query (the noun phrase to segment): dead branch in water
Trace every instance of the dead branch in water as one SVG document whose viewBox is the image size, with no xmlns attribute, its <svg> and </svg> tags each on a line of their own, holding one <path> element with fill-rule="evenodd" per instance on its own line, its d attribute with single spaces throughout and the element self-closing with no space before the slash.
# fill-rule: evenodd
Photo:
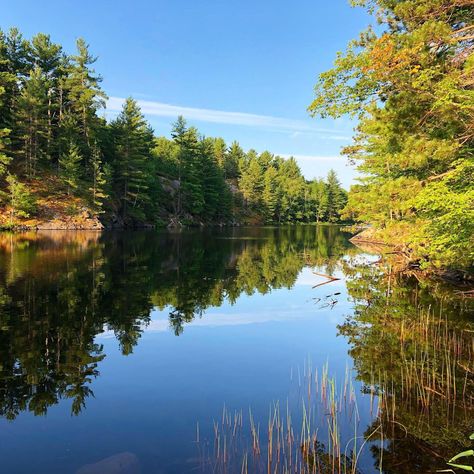
<svg viewBox="0 0 474 474">
<path fill-rule="evenodd" d="M 313 270 L 313 274 L 327 279 L 327 281 L 323 282 L 313 286 L 312 289 L 319 287 L 332 282 L 335 281 L 340 280 L 340 278 L 334 277 L 333 276 L 315 272 Z"/>
</svg>

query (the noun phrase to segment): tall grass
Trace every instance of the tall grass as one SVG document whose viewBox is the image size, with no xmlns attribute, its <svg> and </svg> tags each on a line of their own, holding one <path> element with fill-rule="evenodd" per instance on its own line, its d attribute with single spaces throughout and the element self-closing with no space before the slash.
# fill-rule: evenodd
<svg viewBox="0 0 474 474">
<path fill-rule="evenodd" d="M 358 408 L 358 397 L 365 395 L 356 392 L 348 368 L 342 383 L 330 376 L 327 363 L 318 374 L 318 369 L 313 370 L 310 363 L 306 363 L 302 371 L 298 369 L 298 377 L 290 376 L 294 393 L 290 393 L 285 402 L 273 402 L 269 408 L 268 416 L 265 422 L 256 419 L 252 409 L 232 411 L 224 407 L 219 420 L 213 422 L 213 436 L 211 440 L 195 439 L 200 451 L 201 468 L 204 472 L 277 473 L 322 473 L 355 474 L 359 472 L 357 467 L 362 451 L 380 429 L 376 429 L 373 435 L 363 436 Z M 372 401 L 375 407 L 374 418 L 377 419 L 380 409 L 378 405 L 379 397 L 372 395 Z M 347 426 L 352 427 L 348 433 Z"/>
</svg>

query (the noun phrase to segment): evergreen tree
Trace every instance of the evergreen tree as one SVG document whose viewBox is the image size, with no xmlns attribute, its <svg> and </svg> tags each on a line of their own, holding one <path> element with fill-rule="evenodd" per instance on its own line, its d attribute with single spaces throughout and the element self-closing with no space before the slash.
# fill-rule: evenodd
<svg viewBox="0 0 474 474">
<path fill-rule="evenodd" d="M 36 201 L 33 195 L 29 191 L 26 185 L 18 181 L 15 175 L 9 174 L 6 179 L 8 186 L 8 190 L 10 209 L 10 225 L 12 225 L 15 217 L 28 217 L 36 211 Z"/>
<path fill-rule="evenodd" d="M 26 44 L 19 33 L 16 29 L 12 29 L 7 35 L 0 29 L 0 89 L 2 98 L 0 104 L 0 129 L 7 129 L 12 130 L 14 123 L 14 109 L 15 99 L 18 93 L 19 88 L 20 76 L 26 65 L 22 59 L 26 53 Z"/>
<path fill-rule="evenodd" d="M 312 221 L 314 219 L 318 223 L 325 220 L 328 208 L 328 195 L 326 183 L 321 179 L 317 179 L 310 182 L 309 187 L 309 207 L 310 209 L 309 216 Z"/>
<path fill-rule="evenodd" d="M 178 178 L 179 184 L 177 210 L 178 215 L 185 211 L 200 216 L 204 208 L 204 199 L 202 183 L 204 171 L 201 166 L 202 154 L 202 150 L 199 143 L 197 130 L 194 128 L 187 128 L 186 122 L 181 115 L 173 126 L 172 135 L 174 141 L 178 147 Z"/>
<path fill-rule="evenodd" d="M 90 171 L 92 179 L 91 185 L 89 191 L 91 194 L 91 201 L 96 212 L 103 212 L 102 207 L 106 198 L 108 197 L 107 192 L 107 187 L 108 185 L 107 180 L 110 169 L 104 172 L 104 167 L 101 158 L 101 152 L 96 142 L 92 148 L 90 164 Z"/>
<path fill-rule="evenodd" d="M 174 178 L 178 176 L 178 147 L 175 142 L 164 137 L 159 137 L 154 140 L 153 156 L 155 160 L 155 167 L 157 173 L 170 178 Z"/>
<path fill-rule="evenodd" d="M 6 154 L 6 150 L 9 140 L 10 129 L 4 128 L 0 128 L 0 179 L 2 179 L 6 173 L 8 166 L 11 162 L 11 158 Z M 0 85 L 0 111 L 2 106 L 3 101 L 2 100 L 2 96 L 4 95 L 5 89 Z"/>
<path fill-rule="evenodd" d="M 281 189 L 280 191 L 278 172 L 272 165 L 266 171 L 264 175 L 264 184 L 262 196 L 262 200 L 265 207 L 264 213 L 265 215 L 265 220 L 269 223 L 278 222 L 280 217 L 279 214 L 279 210 L 281 198 Z"/>
<path fill-rule="evenodd" d="M 283 160 L 279 168 L 280 178 L 282 185 L 282 217 L 285 222 L 299 221 L 303 220 L 304 214 L 304 205 L 306 184 L 298 165 L 293 157 L 292 157 L 287 160 Z"/>
<path fill-rule="evenodd" d="M 239 177 L 239 166 L 240 162 L 245 158 L 245 154 L 237 141 L 233 141 L 225 157 L 225 162 L 226 178 L 235 179 Z"/>
<path fill-rule="evenodd" d="M 196 129 L 192 127 L 186 131 L 183 142 L 181 146 L 180 152 L 182 163 L 182 183 L 181 183 L 183 198 L 183 210 L 195 215 L 200 216 L 204 209 L 205 203 L 203 189 L 203 176 L 205 171 L 202 167 L 202 156 L 200 146 L 198 139 L 198 133 Z"/>
<path fill-rule="evenodd" d="M 67 151 L 61 155 L 59 162 L 60 176 L 67 187 L 67 191 L 68 195 L 74 194 L 80 188 L 81 168 L 82 157 L 79 148 L 76 144 L 71 142 Z"/>
<path fill-rule="evenodd" d="M 219 138 L 212 139 L 213 143 L 213 150 L 215 159 L 218 165 L 224 173 L 224 177 L 226 177 L 226 164 L 227 146 L 225 142 L 222 138 L 218 137 Z"/>
<path fill-rule="evenodd" d="M 338 179 L 335 171 L 331 169 L 328 173 L 327 178 L 326 186 L 327 190 L 327 217 L 329 222 L 335 222 L 338 220 L 340 213 L 344 207 L 346 203 L 347 199 Z"/>
<path fill-rule="evenodd" d="M 98 117 L 98 111 L 104 104 L 105 95 L 100 88 L 101 77 L 91 68 L 96 61 L 84 40 L 77 40 L 77 53 L 69 56 L 45 34 L 38 34 L 27 42 L 15 28 L 6 34 L 0 31 L 0 178 L 14 171 L 17 177 L 10 178 L 12 189 L 21 190 L 22 180 L 28 179 L 28 185 L 34 186 L 49 174 L 57 173 L 68 195 L 88 203 L 95 213 L 118 212 L 126 224 L 150 223 L 169 212 L 209 222 L 227 221 L 238 215 L 243 197 L 249 212 L 241 213 L 255 222 L 291 222 L 310 219 L 307 208 L 312 199 L 310 186 L 306 185 L 295 159 L 286 160 L 267 151 L 259 154 L 253 149 L 245 153 L 235 140 L 228 149 L 223 138 L 202 138 L 195 128 L 188 128 L 184 117 L 179 117 L 173 128 L 171 140 L 163 137 L 156 138 L 135 101 L 127 99 L 118 118 L 109 123 Z M 0 187 L 4 188 L 3 196 L 10 195 L 8 185 L 0 179 Z M 162 192 L 161 183 L 165 183 L 169 192 Z M 170 203 L 169 195 L 174 195 L 177 203 Z M 45 186 L 52 180 L 44 179 Z"/>
<path fill-rule="evenodd" d="M 208 221 L 218 220 L 223 215 L 219 212 L 222 204 L 222 200 L 227 186 L 224 179 L 223 171 L 219 162 L 219 155 L 216 155 L 216 140 L 205 139 L 201 141 L 201 152 L 202 158 L 201 163 L 202 167 L 205 171 L 203 175 L 202 187 L 204 204 L 203 214 Z"/>
<path fill-rule="evenodd" d="M 16 128 L 17 136 L 21 144 L 17 153 L 24 161 L 24 165 L 27 176 L 31 177 L 35 175 L 37 167 L 38 160 L 46 155 L 47 151 L 47 141 L 48 127 L 47 118 L 48 96 L 48 87 L 44 77 L 42 71 L 39 67 L 35 67 L 30 73 L 21 91 L 17 100 L 15 119 L 17 124 Z"/>
<path fill-rule="evenodd" d="M 186 141 L 187 125 L 185 120 L 183 116 L 179 116 L 177 120 L 173 125 L 172 130 L 172 137 L 174 142 L 177 146 L 177 158 L 178 180 L 178 192 L 176 209 L 178 216 L 182 211 L 182 196 L 183 192 L 182 187 L 182 180 L 183 168 L 184 156 L 186 147 L 185 145 Z"/>
<path fill-rule="evenodd" d="M 2 178 L 6 173 L 11 160 L 5 153 L 6 144 L 8 140 L 9 130 L 7 129 L 1 129 L 0 132 L 0 178 Z"/>
<path fill-rule="evenodd" d="M 268 151 L 263 151 L 258 157 L 258 162 L 261 168 L 263 173 L 270 167 L 273 161 L 274 157 L 275 156 Z"/>
<path fill-rule="evenodd" d="M 103 79 L 90 67 L 98 60 L 90 54 L 88 45 L 81 37 L 76 42 L 77 50 L 77 54 L 71 57 L 71 63 L 68 65 L 67 76 L 64 82 L 64 87 L 67 98 L 63 113 L 67 113 L 71 119 L 76 120 L 78 129 L 80 131 L 82 147 L 84 152 L 88 153 L 94 136 L 94 132 L 98 125 L 97 111 L 105 105 L 106 94 L 100 89 L 100 83 Z"/>
<path fill-rule="evenodd" d="M 49 35 L 39 33 L 33 37 L 29 46 L 29 56 L 34 65 L 41 70 L 47 90 L 47 104 L 46 111 L 47 117 L 46 148 L 46 154 L 49 159 L 52 159 L 53 151 L 53 141 L 55 137 L 55 132 L 54 128 L 57 123 L 57 119 L 59 107 L 57 94 L 58 90 L 58 85 L 61 74 L 61 64 L 63 55 L 61 46 L 57 44 L 52 43 Z"/>
<path fill-rule="evenodd" d="M 112 124 L 115 141 L 114 169 L 115 181 L 115 191 L 120 201 L 121 214 L 124 220 L 133 219 L 142 219 L 146 217 L 146 209 L 149 204 L 149 198 L 148 191 L 150 187 L 151 172 L 151 152 L 153 145 L 153 134 L 142 114 L 137 102 L 131 98 L 127 98 L 119 116 Z"/>
<path fill-rule="evenodd" d="M 241 175 L 239 181 L 239 188 L 242 193 L 246 204 L 250 207 L 258 207 L 261 201 L 261 195 L 263 188 L 263 171 L 256 155 L 255 155 L 250 152 L 247 156 L 248 161 L 248 165 L 241 169 Z"/>
</svg>

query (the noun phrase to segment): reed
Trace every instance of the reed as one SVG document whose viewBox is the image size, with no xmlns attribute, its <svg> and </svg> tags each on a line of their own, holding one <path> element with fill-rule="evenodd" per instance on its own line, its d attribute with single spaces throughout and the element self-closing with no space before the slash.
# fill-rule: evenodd
<svg viewBox="0 0 474 474">
<path fill-rule="evenodd" d="M 358 474 L 357 463 L 365 446 L 373 441 L 365 439 L 361 441 L 361 429 L 357 406 L 358 395 L 354 388 L 348 367 L 342 382 L 339 386 L 335 377 L 329 376 L 329 367 L 326 363 L 320 372 L 308 363 L 301 370 L 297 368 L 298 378 L 282 410 L 280 401 L 270 404 L 265 430 L 261 430 L 262 423 L 256 420 L 251 407 L 244 418 L 242 410 L 231 412 L 225 405 L 219 422 L 213 421 L 213 448 L 211 452 L 205 452 L 201 445 L 200 452 L 203 457 L 200 462 L 205 472 L 276 473 L 286 473 L 295 472 L 312 474 L 323 473 L 346 474 Z M 341 422 L 353 426 L 353 432 L 349 436 L 341 433 Z M 197 441 L 204 446 L 210 445 L 204 441 Z M 198 440 L 203 438 L 198 435 Z"/>
</svg>

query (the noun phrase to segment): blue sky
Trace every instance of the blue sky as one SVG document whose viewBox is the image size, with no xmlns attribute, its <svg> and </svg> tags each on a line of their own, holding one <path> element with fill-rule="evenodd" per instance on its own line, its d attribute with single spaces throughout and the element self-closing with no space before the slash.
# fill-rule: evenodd
<svg viewBox="0 0 474 474">
<path fill-rule="evenodd" d="M 157 135 L 169 135 L 171 123 L 180 112 L 205 135 L 223 137 L 227 141 L 238 140 L 245 149 L 268 150 L 284 156 L 295 155 L 307 179 L 324 175 L 331 167 L 337 170 L 344 185 L 349 185 L 355 174 L 339 154 L 341 147 L 350 142 L 354 125 L 348 119 L 324 120 L 309 117 L 306 109 L 312 99 L 313 86 L 319 73 L 329 68 L 336 54 L 370 22 L 364 10 L 351 8 L 346 0 L 301 0 L 290 2 L 282 0 L 138 0 L 132 1 L 84 0 L 80 2 L 67 0 L 1 0 L 1 29 L 17 26 L 28 37 L 38 32 L 48 33 L 69 52 L 73 51 L 76 38 L 83 36 L 90 45 L 92 53 L 99 56 L 95 69 L 104 77 L 103 86 L 109 97 L 109 115 L 120 106 L 120 99 L 131 95 L 140 102 Z"/>
</svg>

